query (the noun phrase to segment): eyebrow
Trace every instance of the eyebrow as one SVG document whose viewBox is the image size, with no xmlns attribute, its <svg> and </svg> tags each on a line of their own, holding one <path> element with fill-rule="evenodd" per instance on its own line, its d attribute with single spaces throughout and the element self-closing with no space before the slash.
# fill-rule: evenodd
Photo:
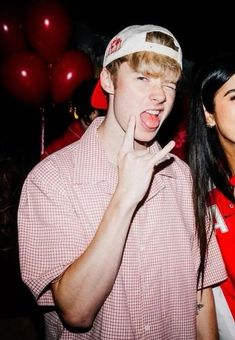
<svg viewBox="0 0 235 340">
<path fill-rule="evenodd" d="M 228 90 L 226 93 L 225 91 L 224 97 L 231 93 L 235 92 L 235 89 L 232 89 Z"/>
</svg>

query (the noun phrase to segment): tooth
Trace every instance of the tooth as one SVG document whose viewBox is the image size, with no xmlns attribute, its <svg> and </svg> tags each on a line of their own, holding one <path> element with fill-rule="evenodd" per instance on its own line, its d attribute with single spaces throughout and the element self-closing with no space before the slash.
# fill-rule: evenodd
<svg viewBox="0 0 235 340">
<path fill-rule="evenodd" d="M 158 115 L 159 113 L 159 111 L 151 110 L 147 110 L 147 111 L 149 114 Z"/>
</svg>

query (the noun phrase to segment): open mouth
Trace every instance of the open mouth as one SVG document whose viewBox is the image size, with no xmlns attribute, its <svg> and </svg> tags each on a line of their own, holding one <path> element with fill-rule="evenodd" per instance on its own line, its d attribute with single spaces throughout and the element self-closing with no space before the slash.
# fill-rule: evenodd
<svg viewBox="0 0 235 340">
<path fill-rule="evenodd" d="M 142 113 L 140 117 L 141 119 L 141 121 L 144 127 L 148 129 L 154 130 L 158 127 L 160 122 L 159 115 L 160 111 L 158 110 L 147 110 Z"/>
</svg>

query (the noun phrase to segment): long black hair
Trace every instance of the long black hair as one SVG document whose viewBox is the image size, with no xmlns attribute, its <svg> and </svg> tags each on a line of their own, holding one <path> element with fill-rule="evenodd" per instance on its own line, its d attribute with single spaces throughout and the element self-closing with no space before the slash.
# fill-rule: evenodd
<svg viewBox="0 0 235 340">
<path fill-rule="evenodd" d="M 215 103 L 214 99 L 217 92 L 235 73 L 235 54 L 231 53 L 217 55 L 217 56 L 210 59 L 197 69 L 193 83 L 187 135 L 187 161 L 191 169 L 193 181 L 193 195 L 195 214 L 201 253 L 201 263 L 199 269 L 198 283 L 201 276 L 203 282 L 208 239 L 204 221 L 209 220 L 211 233 L 213 230 L 213 220 L 211 212 L 208 208 L 209 202 L 209 193 L 213 185 L 226 196 L 230 200 L 235 202 L 232 186 L 230 185 L 229 178 L 232 174 L 227 158 L 219 139 L 216 128 L 207 126 L 205 117 L 204 108 L 209 112 L 213 114 L 215 109 Z"/>
</svg>

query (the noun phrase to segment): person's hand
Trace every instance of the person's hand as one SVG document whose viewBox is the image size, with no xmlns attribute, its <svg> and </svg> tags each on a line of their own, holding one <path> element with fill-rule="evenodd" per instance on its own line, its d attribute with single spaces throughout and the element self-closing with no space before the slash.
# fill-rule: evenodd
<svg viewBox="0 0 235 340">
<path fill-rule="evenodd" d="M 148 189 L 153 175 L 154 167 L 172 150 L 175 145 L 175 141 L 170 141 L 166 146 L 155 154 L 151 153 L 148 149 L 136 150 L 134 147 L 134 137 L 136 121 L 134 115 L 130 119 L 123 143 L 118 155 L 118 162 L 119 176 L 118 189 L 124 196 L 126 200 L 133 204 L 138 204 L 142 200 Z"/>
</svg>

